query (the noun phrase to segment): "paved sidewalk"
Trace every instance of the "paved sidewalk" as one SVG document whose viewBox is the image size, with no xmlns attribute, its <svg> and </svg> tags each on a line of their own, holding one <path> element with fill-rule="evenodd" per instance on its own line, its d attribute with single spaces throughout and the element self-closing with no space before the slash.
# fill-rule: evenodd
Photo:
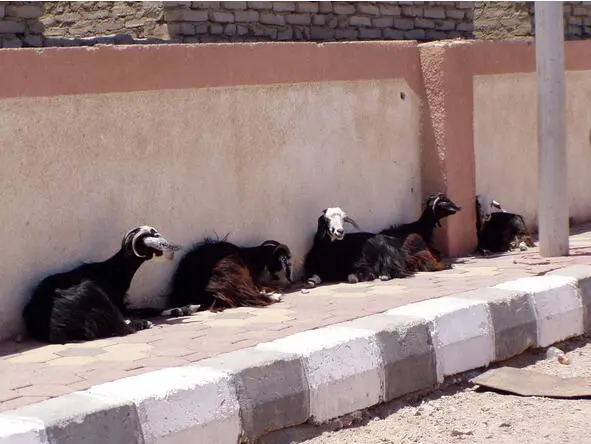
<svg viewBox="0 0 591 444">
<path fill-rule="evenodd" d="M 64 345 L 42 345 L 30 342 L 7 342 L 0 344 L 0 412 L 89 388 L 95 385 L 164 368 L 189 364 L 206 358 L 280 338 L 299 332 L 329 325 L 381 312 L 411 303 L 493 285 L 526 276 L 538 275 L 573 264 L 591 265 L 591 224 L 577 229 L 571 239 L 571 257 L 549 259 L 541 258 L 536 249 L 488 258 L 467 257 L 456 260 L 453 269 L 435 273 L 422 273 L 408 279 L 350 285 L 344 284 L 322 287 L 306 292 L 296 292 L 286 295 L 284 302 L 262 309 L 241 308 L 218 313 L 205 312 L 189 317 L 172 319 L 151 329 L 127 337 Z"/>
</svg>

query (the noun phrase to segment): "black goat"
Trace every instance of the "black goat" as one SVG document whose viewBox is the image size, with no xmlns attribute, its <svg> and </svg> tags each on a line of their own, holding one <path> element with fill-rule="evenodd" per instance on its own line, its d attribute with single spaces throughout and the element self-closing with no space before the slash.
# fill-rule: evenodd
<svg viewBox="0 0 591 444">
<path fill-rule="evenodd" d="M 147 226 L 141 226 L 131 230 L 124 236 L 121 249 L 107 261 L 84 264 L 67 272 L 51 275 L 42 280 L 33 291 L 31 299 L 25 307 L 23 313 L 28 334 L 34 339 L 56 343 L 103 338 L 114 336 L 123 336 L 150 327 L 151 323 L 144 320 L 130 320 L 125 318 L 129 313 L 125 298 L 133 277 L 140 265 L 156 256 L 163 256 L 171 260 L 177 247 L 172 245 L 161 236 L 155 228 Z"/>
<path fill-rule="evenodd" d="M 359 229 L 357 223 L 346 215 L 342 208 L 334 207 L 325 209 L 317 220 L 317 228 L 312 247 L 305 256 L 304 265 L 307 286 L 313 287 L 323 282 L 348 282 L 353 283 L 379 278 L 385 280 L 397 277 L 405 277 L 409 275 L 406 271 L 407 256 L 402 247 L 403 240 L 373 233 L 359 232 L 345 234 L 344 223 L 349 223 Z"/>
<path fill-rule="evenodd" d="M 410 233 L 418 234 L 425 242 L 437 260 L 441 259 L 441 253 L 433 248 L 432 241 L 435 227 L 441 227 L 440 220 L 454 214 L 463 208 L 457 205 L 443 193 L 438 193 L 428 197 L 423 211 L 419 219 L 414 222 L 390 227 L 379 232 L 386 235 L 405 239 Z"/>
<path fill-rule="evenodd" d="M 491 252 L 506 252 L 517 248 L 524 250 L 535 245 L 527 228 L 524 220 L 522 216 L 518 214 L 506 212 L 497 201 L 486 195 L 481 194 L 476 196 L 476 209 L 477 217 L 476 224 L 478 240 L 478 251 L 485 255 Z"/>
<path fill-rule="evenodd" d="M 197 244 L 181 259 L 172 279 L 171 291 L 168 297 L 168 309 L 163 312 L 163 316 L 176 316 L 185 315 L 200 310 L 220 311 L 226 308 L 245 306 L 246 307 L 262 307 L 280 301 L 281 297 L 276 294 L 268 294 L 267 290 L 274 291 L 289 286 L 292 282 L 292 273 L 291 252 L 286 245 L 273 240 L 269 240 L 256 247 L 239 247 L 224 240 L 218 241 L 207 239 L 204 242 Z"/>
</svg>

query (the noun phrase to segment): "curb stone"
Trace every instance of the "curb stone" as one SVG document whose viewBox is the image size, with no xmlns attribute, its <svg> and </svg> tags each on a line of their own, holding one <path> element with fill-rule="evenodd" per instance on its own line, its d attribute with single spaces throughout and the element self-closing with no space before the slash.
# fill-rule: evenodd
<svg viewBox="0 0 591 444">
<path fill-rule="evenodd" d="M 407 305 L 383 313 L 300 333 L 245 349 L 206 359 L 191 365 L 160 370 L 111 382 L 0 414 L 0 444 L 105 444 L 154 443 L 158 442 L 218 444 L 251 442 L 268 433 L 307 422 L 318 424 L 417 391 L 434 387 L 447 376 L 481 367 L 516 356 L 531 347 L 542 347 L 587 332 L 591 327 L 591 266 L 576 265 L 553 271 L 544 276 L 528 277 L 481 289 Z"/>
</svg>

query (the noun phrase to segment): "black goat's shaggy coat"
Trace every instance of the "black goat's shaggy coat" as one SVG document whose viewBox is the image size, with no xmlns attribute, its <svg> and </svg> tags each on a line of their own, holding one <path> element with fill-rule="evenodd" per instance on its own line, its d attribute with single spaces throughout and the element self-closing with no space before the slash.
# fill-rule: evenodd
<svg viewBox="0 0 591 444">
<path fill-rule="evenodd" d="M 438 193 L 428 197 L 423 211 L 419 219 L 414 222 L 390 227 L 379 232 L 389 236 L 405 239 L 409 234 L 418 234 L 424 241 L 433 256 L 437 261 L 441 259 L 441 253 L 434 248 L 432 242 L 435 228 L 442 225 L 440 220 L 456 213 L 463 208 L 457 205 L 443 193 Z M 424 260 L 430 261 L 425 256 Z"/>
<path fill-rule="evenodd" d="M 478 250 L 482 252 L 506 252 L 518 248 L 520 243 L 524 242 L 527 247 L 534 247 L 535 245 L 527 228 L 524 220 L 521 215 L 507 212 L 495 212 L 490 214 L 490 218 L 481 228 L 477 218 Z"/>
<path fill-rule="evenodd" d="M 240 247 L 225 241 L 207 240 L 194 246 L 181 260 L 173 276 L 168 302 L 168 307 L 180 307 L 167 310 L 174 316 L 184 313 L 183 308 L 190 305 L 199 305 L 201 310 L 221 311 L 226 308 L 237 307 L 262 307 L 278 301 L 276 297 L 266 294 L 266 290 L 275 290 L 287 286 L 291 281 L 291 252 L 287 246 L 278 242 L 269 240 L 256 247 Z"/>
<path fill-rule="evenodd" d="M 369 281 L 378 278 L 384 280 L 407 277 L 418 271 L 436 271 L 446 268 L 433 255 L 420 235 L 414 234 L 391 236 L 380 234 L 361 232 L 344 234 L 340 224 L 338 229 L 330 228 L 331 221 L 326 216 L 327 208 L 318 219 L 318 224 L 313 243 L 304 260 L 304 266 L 308 286 L 314 286 L 322 282 L 350 282 Z M 355 222 L 345 217 L 345 213 L 336 206 L 330 209 L 334 218 L 340 212 L 340 221 L 348 221 L 356 226 Z"/>
<path fill-rule="evenodd" d="M 148 327 L 152 324 L 143 320 L 126 320 L 125 317 L 129 312 L 126 307 L 125 297 L 135 273 L 142 264 L 153 257 L 172 253 L 176 248 L 168 243 L 153 227 L 142 226 L 132 230 L 124 237 L 121 249 L 107 261 L 84 264 L 67 272 L 50 275 L 41 281 L 33 291 L 31 299 L 24 308 L 23 315 L 28 334 L 34 339 L 54 343 L 61 343 L 126 335 Z M 147 243 L 149 238 L 152 242 L 151 246 Z"/>
</svg>

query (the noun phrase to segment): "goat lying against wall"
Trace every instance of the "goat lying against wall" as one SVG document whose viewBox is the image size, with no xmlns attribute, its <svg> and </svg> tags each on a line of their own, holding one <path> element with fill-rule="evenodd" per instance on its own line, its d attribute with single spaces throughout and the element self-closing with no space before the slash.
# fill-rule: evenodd
<svg viewBox="0 0 591 444">
<path fill-rule="evenodd" d="M 225 241 L 215 241 L 207 239 L 189 250 L 181 260 L 173 275 L 171 289 L 167 303 L 168 309 L 162 312 L 162 316 L 178 316 L 190 314 L 198 310 L 220 311 L 232 307 L 262 307 L 281 300 L 280 295 L 269 293 L 289 286 L 292 281 L 292 256 L 290 250 L 286 245 L 270 239 L 255 247 L 240 247 Z"/>
<path fill-rule="evenodd" d="M 90 340 L 115 336 L 124 336 L 152 326 L 149 321 L 136 319 L 132 320 L 125 318 L 129 311 L 126 305 L 126 293 L 136 272 L 144 262 L 155 257 L 173 258 L 176 247 L 163 238 L 154 227 L 141 226 L 131 230 L 124 236 L 121 249 L 107 261 L 85 264 L 67 272 L 51 275 L 42 280 L 34 290 L 31 299 L 25 307 L 23 313 L 27 332 L 32 338 L 53 343 L 63 343 L 81 340 Z"/>
<path fill-rule="evenodd" d="M 353 283 L 372 280 L 378 278 L 382 280 L 407 277 L 418 271 L 436 271 L 445 268 L 432 254 L 423 238 L 416 233 L 394 236 L 365 232 L 345 233 L 344 222 L 360 228 L 340 207 L 326 208 L 317 220 L 317 229 L 312 246 L 305 258 L 304 265 L 307 287 L 313 287 L 323 282 L 346 282 Z"/>
<path fill-rule="evenodd" d="M 506 212 L 497 201 L 484 194 L 476 195 L 476 212 L 477 216 L 476 225 L 478 241 L 477 251 L 485 255 L 491 252 L 506 252 L 518 248 L 522 251 L 535 246 L 524 220 L 522 216 L 518 214 Z"/>
<path fill-rule="evenodd" d="M 434 229 L 441 226 L 441 220 L 455 214 L 463 208 L 457 205 L 443 193 L 438 193 L 428 197 L 423 211 L 419 219 L 414 222 L 390 227 L 381 231 L 380 233 L 390 236 L 406 238 L 410 234 L 417 234 L 424 240 L 435 257 L 440 260 L 442 256 L 440 252 L 434 248 L 432 242 L 434 234 Z"/>
</svg>

